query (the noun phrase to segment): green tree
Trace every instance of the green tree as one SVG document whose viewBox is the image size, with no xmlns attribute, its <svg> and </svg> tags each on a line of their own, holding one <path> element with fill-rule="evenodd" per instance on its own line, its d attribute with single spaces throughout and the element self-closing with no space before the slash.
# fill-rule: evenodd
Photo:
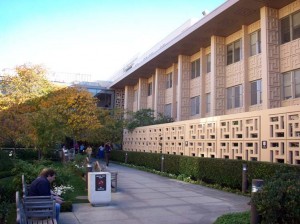
<svg viewBox="0 0 300 224">
<path fill-rule="evenodd" d="M 162 115 L 164 114 L 159 113 L 157 117 L 154 116 L 154 110 L 150 109 L 142 109 L 135 112 L 130 112 L 128 113 L 130 118 L 126 120 L 126 124 L 125 126 L 128 130 L 132 132 L 135 128 L 145 126 L 157 124 L 168 123 L 175 121 L 173 119 L 167 116 Z"/>
<path fill-rule="evenodd" d="M 118 109 L 110 110 L 99 108 L 98 110 L 99 114 L 98 115 L 100 122 L 102 125 L 101 126 L 96 133 L 94 142 L 98 144 L 108 142 L 108 141 L 114 143 L 118 144 L 122 144 L 122 138 L 123 134 L 124 122 L 123 116 L 124 114 L 123 110 Z"/>
</svg>

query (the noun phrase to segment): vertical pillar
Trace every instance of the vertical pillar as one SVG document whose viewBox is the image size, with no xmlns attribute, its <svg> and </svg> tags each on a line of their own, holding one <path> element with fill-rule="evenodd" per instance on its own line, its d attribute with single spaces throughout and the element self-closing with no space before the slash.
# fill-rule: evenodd
<svg viewBox="0 0 300 224">
<path fill-rule="evenodd" d="M 155 117 L 157 117 L 157 114 L 160 113 L 164 113 L 164 106 L 165 96 L 166 84 L 165 69 L 161 69 L 157 68 L 155 74 L 155 89 L 154 108 Z"/>
<path fill-rule="evenodd" d="M 244 111 L 249 111 L 249 109 L 251 98 L 251 90 L 249 81 L 248 68 L 248 60 L 250 53 L 250 47 L 249 43 L 250 43 L 248 31 L 248 26 L 243 25 L 242 28 L 242 34 L 243 38 L 242 45 L 242 51 L 243 53 L 242 58 L 244 69 L 243 67 L 244 72 L 243 77 L 243 87 L 244 85 L 243 92 L 243 103 Z"/>
<path fill-rule="evenodd" d="M 138 87 L 138 102 L 137 106 L 138 104 L 137 110 L 144 109 L 148 108 L 147 107 L 147 99 L 148 85 L 148 81 L 147 79 L 139 78 Z"/>
<path fill-rule="evenodd" d="M 134 87 L 132 86 L 125 86 L 124 108 L 125 111 L 133 111 L 133 107 L 134 95 Z M 127 118 L 128 114 L 127 116 L 126 112 L 124 117 Z"/>
<path fill-rule="evenodd" d="M 190 111 L 190 67 L 191 65 L 189 56 L 179 55 L 178 58 L 178 79 L 177 108 L 177 121 L 180 121 L 189 119 Z"/>
<path fill-rule="evenodd" d="M 200 73 L 201 81 L 200 86 L 201 90 L 200 97 L 200 117 L 205 117 L 206 111 L 206 100 L 205 87 L 206 81 L 205 77 L 207 69 L 206 64 L 206 59 L 205 50 L 206 49 L 202 48 L 200 50 L 200 59 L 201 57 L 200 64 L 200 69 L 201 69 Z"/>
<path fill-rule="evenodd" d="M 211 39 L 211 95 L 211 116 L 225 115 L 226 101 L 226 65 L 226 50 L 225 39 L 224 37 L 212 36 Z"/>
<path fill-rule="evenodd" d="M 261 38 L 262 60 L 262 109 L 268 109 L 273 108 L 280 107 L 281 103 L 281 92 L 280 83 L 281 79 L 280 72 L 280 60 L 279 37 L 279 21 L 278 10 L 270 8 L 264 7 L 260 9 L 261 21 Z"/>
</svg>

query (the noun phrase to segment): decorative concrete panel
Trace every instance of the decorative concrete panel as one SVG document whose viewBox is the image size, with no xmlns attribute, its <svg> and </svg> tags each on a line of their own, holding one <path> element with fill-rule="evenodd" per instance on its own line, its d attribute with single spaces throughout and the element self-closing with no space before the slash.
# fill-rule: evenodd
<svg viewBox="0 0 300 224">
<path fill-rule="evenodd" d="M 222 158 L 264 161 L 273 162 L 282 162 L 290 164 L 300 164 L 299 146 L 300 142 L 300 105 L 289 107 L 242 113 L 238 114 L 226 115 L 209 119 L 205 118 L 138 128 L 132 132 L 124 131 L 124 150 L 132 151 L 151 152 L 160 152 L 170 154 L 193 156 Z M 262 141 L 265 141 L 264 145 Z"/>
<path fill-rule="evenodd" d="M 282 45 L 280 45 L 280 59 L 281 57 L 280 64 L 280 72 L 282 73 L 300 68 L 300 40 L 298 39 L 295 40 Z"/>
<path fill-rule="evenodd" d="M 230 65 L 226 66 L 226 87 L 229 87 L 241 84 L 243 83 L 243 78 L 245 74 L 244 73 L 244 64 L 241 60 L 240 62 L 237 62 Z"/>
<path fill-rule="evenodd" d="M 211 86 L 214 90 L 213 94 L 212 95 L 212 99 L 213 109 L 212 114 L 217 115 L 224 115 L 225 113 L 225 86 L 226 78 L 225 63 L 226 47 L 225 42 L 225 38 L 219 37 L 215 37 L 214 39 L 213 46 L 214 46 L 212 56 L 213 56 L 212 61 L 212 73 L 216 74 L 212 74 L 211 81 Z M 213 58 L 215 58 L 215 63 L 213 62 Z"/>
<path fill-rule="evenodd" d="M 195 78 L 191 80 L 190 81 L 190 98 L 193 97 L 201 95 L 201 76 L 196 78 Z"/>
<path fill-rule="evenodd" d="M 165 90 L 165 104 L 169 104 L 172 103 L 174 95 L 173 97 L 173 88 L 169 88 Z"/>
<path fill-rule="evenodd" d="M 123 110 L 124 106 L 125 96 L 125 92 L 124 89 L 115 89 L 115 108 L 122 108 Z"/>
<path fill-rule="evenodd" d="M 255 80 L 263 78 L 262 77 L 262 67 L 261 54 L 259 54 L 249 57 L 248 62 L 248 78 L 250 82 Z"/>
</svg>

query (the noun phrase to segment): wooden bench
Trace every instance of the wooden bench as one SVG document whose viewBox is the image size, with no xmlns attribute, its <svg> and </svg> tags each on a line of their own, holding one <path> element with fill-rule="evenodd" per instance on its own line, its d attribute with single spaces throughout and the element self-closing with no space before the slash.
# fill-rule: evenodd
<svg viewBox="0 0 300 224">
<path fill-rule="evenodd" d="M 20 198 L 19 192 L 16 192 L 16 196 L 17 218 L 17 223 L 20 224 L 57 224 L 56 215 L 56 204 L 53 196 L 28 196 L 28 191 L 30 186 L 26 184 L 24 175 L 22 175 L 22 186 L 23 196 L 24 197 Z"/>
<path fill-rule="evenodd" d="M 22 199 L 20 197 L 19 192 L 16 192 L 16 204 L 17 214 L 16 223 L 19 224 L 57 224 L 56 216 L 56 212 L 55 201 L 51 196 L 50 200 L 49 197 L 45 196 L 27 196 Z"/>
<path fill-rule="evenodd" d="M 112 192 L 116 192 L 117 190 L 117 178 L 118 172 L 114 171 L 110 171 L 111 175 L 111 190 Z"/>
</svg>

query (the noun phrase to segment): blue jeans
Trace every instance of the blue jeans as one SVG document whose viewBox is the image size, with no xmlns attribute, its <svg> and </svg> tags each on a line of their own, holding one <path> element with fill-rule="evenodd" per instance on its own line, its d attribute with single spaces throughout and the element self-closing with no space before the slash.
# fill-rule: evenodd
<svg viewBox="0 0 300 224">
<path fill-rule="evenodd" d="M 56 219 L 59 224 L 59 218 L 61 205 L 58 203 L 56 203 Z"/>
</svg>

